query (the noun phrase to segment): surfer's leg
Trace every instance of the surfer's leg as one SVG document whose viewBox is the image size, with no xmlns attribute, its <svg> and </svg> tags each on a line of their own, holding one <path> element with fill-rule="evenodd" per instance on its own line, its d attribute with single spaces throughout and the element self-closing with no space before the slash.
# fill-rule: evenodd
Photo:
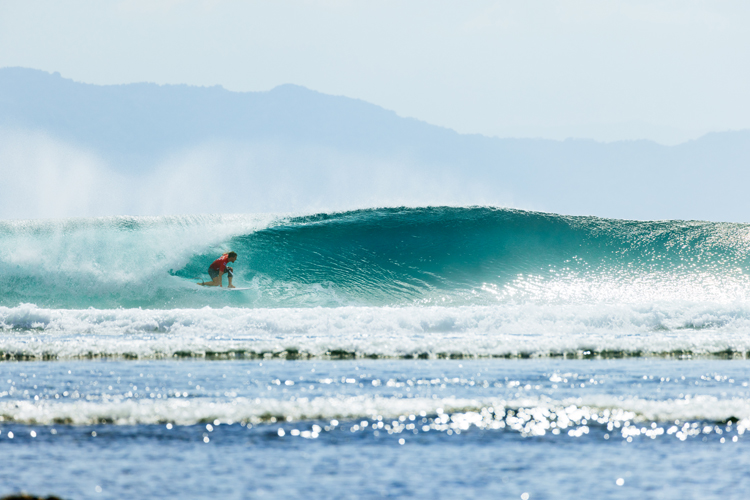
<svg viewBox="0 0 750 500">
<path fill-rule="evenodd" d="M 202 283 L 203 286 L 221 286 L 221 276 L 218 271 L 213 269 L 209 268 L 209 275 L 212 279 L 211 281 L 205 282 Z"/>
<path fill-rule="evenodd" d="M 235 288 L 232 283 L 233 279 L 233 269 L 229 268 L 228 269 L 227 273 L 228 281 L 228 288 Z"/>
</svg>

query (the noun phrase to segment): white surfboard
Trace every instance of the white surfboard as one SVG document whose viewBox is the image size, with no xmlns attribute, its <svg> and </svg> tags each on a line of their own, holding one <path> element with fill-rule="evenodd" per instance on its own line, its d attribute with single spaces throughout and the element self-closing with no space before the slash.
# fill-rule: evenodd
<svg viewBox="0 0 750 500">
<path fill-rule="evenodd" d="M 205 289 L 215 289 L 229 291 L 239 291 L 248 290 L 251 288 L 247 287 L 240 287 L 230 288 L 226 287 L 210 286 L 200 285 L 199 283 L 195 283 Z"/>
</svg>

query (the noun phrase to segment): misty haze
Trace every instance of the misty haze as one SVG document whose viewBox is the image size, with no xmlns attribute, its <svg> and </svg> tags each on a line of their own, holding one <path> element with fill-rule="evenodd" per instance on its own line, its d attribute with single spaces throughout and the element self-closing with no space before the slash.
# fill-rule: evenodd
<svg viewBox="0 0 750 500">
<path fill-rule="evenodd" d="M 744 193 L 749 174 L 750 131 L 715 133 L 673 147 L 642 140 L 603 143 L 587 140 L 500 139 L 478 135 L 464 135 L 390 112 L 359 100 L 326 95 L 288 84 L 266 92 L 237 93 L 214 87 L 139 84 L 104 86 L 80 84 L 46 72 L 16 68 L 0 69 L 0 158 L 6 167 L 0 173 L 0 211 L 10 218 L 110 215 L 170 215 L 188 213 L 312 212 L 381 206 L 464 205 L 495 205 L 567 214 L 636 219 L 699 219 L 721 221 L 746 221 L 750 216 Z"/>
</svg>

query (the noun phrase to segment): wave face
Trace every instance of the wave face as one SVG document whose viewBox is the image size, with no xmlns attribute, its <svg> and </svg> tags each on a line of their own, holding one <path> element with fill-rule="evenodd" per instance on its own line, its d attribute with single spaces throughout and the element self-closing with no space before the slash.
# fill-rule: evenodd
<svg viewBox="0 0 750 500">
<path fill-rule="evenodd" d="M 7 221 L 0 224 L 0 306 L 13 307 L 26 303 L 59 308 L 142 308 L 159 309 L 232 306 L 244 308 L 364 306 L 479 305 L 509 304 L 703 302 L 729 303 L 746 299 L 749 291 L 750 226 L 741 224 L 675 221 L 643 222 L 567 216 L 483 207 L 461 208 L 437 207 L 376 209 L 296 217 L 248 216 L 120 217 L 50 221 Z M 195 280 L 208 279 L 206 269 L 213 259 L 228 249 L 238 252 L 235 284 L 250 287 L 248 291 L 227 293 L 195 286 Z"/>
</svg>

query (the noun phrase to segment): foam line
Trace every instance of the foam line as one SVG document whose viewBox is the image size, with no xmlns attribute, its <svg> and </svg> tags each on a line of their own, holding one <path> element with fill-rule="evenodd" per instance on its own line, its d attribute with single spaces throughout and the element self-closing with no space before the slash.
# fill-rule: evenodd
<svg viewBox="0 0 750 500">
<path fill-rule="evenodd" d="M 122 309 L 101 310 L 93 309 L 71 310 L 41 308 L 28 304 L 13 308 L 0 307 L 0 352 L 5 359 L 69 359 L 95 357 L 155 358 L 174 357 L 349 357 L 409 358 L 416 357 L 570 356 L 713 355 L 744 357 L 750 350 L 750 339 L 746 334 L 750 326 L 750 307 L 744 304 L 718 304 L 668 303 L 643 306 L 617 305 L 525 305 L 442 307 L 358 307 L 277 309 L 213 308 L 160 310 Z"/>
<path fill-rule="evenodd" d="M 236 398 L 229 400 L 206 398 L 135 399 L 46 401 L 0 401 L 0 414 L 2 421 L 27 424 L 50 425 L 56 424 L 89 425 L 101 423 L 128 425 L 171 423 L 179 425 L 191 425 L 209 422 L 227 423 L 240 422 L 258 423 L 369 419 L 386 421 L 413 416 L 428 416 L 450 421 L 440 415 L 456 415 L 452 420 L 468 419 L 478 426 L 490 424 L 498 415 L 507 420 L 511 413 L 516 416 L 522 413 L 529 416 L 525 421 L 552 422 L 566 422 L 565 427 L 583 425 L 590 421 L 604 425 L 617 422 L 618 429 L 623 423 L 704 421 L 716 423 L 735 422 L 746 429 L 750 424 L 750 400 L 741 398 L 723 399 L 707 396 L 657 401 L 639 398 L 622 399 L 606 395 L 593 395 L 588 397 L 557 400 L 545 398 L 531 398 L 512 400 L 493 398 L 472 399 L 454 398 L 391 398 L 366 396 L 302 398 L 292 400 Z"/>
</svg>

